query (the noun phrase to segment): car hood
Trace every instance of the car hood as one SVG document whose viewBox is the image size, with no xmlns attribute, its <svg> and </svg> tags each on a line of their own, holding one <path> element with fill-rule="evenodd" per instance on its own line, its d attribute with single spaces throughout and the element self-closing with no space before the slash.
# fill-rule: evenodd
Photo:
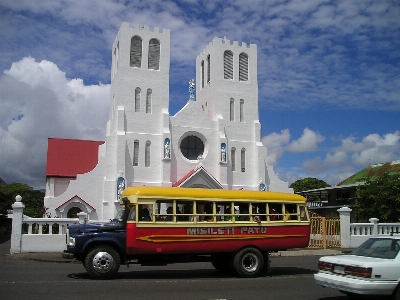
<svg viewBox="0 0 400 300">
<path fill-rule="evenodd" d="M 86 224 L 72 225 L 68 227 L 70 235 L 71 234 L 75 234 L 92 232 L 97 231 L 108 231 L 120 229 L 124 227 L 122 223 L 118 222 L 99 222 L 97 223 L 90 223 Z"/>
</svg>

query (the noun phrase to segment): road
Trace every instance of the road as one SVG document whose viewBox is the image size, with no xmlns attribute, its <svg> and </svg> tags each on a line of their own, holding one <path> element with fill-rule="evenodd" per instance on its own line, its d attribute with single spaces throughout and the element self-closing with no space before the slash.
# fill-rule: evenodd
<svg viewBox="0 0 400 300">
<path fill-rule="evenodd" d="M 196 263 L 171 265 L 160 267 L 122 266 L 116 279 L 105 281 L 92 280 L 87 274 L 83 266 L 79 263 L 58 263 L 15 260 L 6 255 L 0 255 L 0 294 L 2 299 L 39 299 L 43 300 L 50 299 L 85 299 L 90 300 L 113 299 L 139 299 L 208 300 L 225 299 L 229 300 L 244 299 L 285 299 L 308 300 L 318 299 L 331 300 L 344 300 L 348 298 L 336 290 L 323 288 L 315 284 L 313 278 L 319 256 L 289 257 L 272 257 L 272 274 L 254 279 L 243 279 L 221 274 L 214 269 L 210 263 Z"/>
</svg>

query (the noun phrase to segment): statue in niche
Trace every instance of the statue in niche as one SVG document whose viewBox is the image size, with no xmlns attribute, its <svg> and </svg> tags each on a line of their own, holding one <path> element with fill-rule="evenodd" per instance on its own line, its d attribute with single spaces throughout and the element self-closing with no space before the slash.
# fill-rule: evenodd
<svg viewBox="0 0 400 300">
<path fill-rule="evenodd" d="M 221 162 L 226 162 L 226 148 L 225 144 L 221 144 Z"/>
<path fill-rule="evenodd" d="M 166 159 L 170 159 L 170 148 L 169 139 L 167 139 L 165 140 L 164 153 L 164 158 Z"/>
<path fill-rule="evenodd" d="M 189 100 L 195 100 L 195 84 L 194 79 L 191 79 L 189 82 Z"/>
<path fill-rule="evenodd" d="M 261 177 L 259 184 L 259 190 L 262 191 L 266 191 L 266 186 L 263 182 Z"/>
<path fill-rule="evenodd" d="M 117 201 L 121 200 L 120 199 L 120 197 L 122 192 L 125 188 L 125 179 L 123 177 L 119 177 L 117 180 Z"/>
</svg>

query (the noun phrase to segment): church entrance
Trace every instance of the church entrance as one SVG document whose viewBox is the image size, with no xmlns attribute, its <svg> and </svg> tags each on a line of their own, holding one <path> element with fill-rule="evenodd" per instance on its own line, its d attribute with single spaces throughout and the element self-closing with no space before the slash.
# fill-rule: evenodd
<svg viewBox="0 0 400 300">
<path fill-rule="evenodd" d="M 72 207 L 72 208 L 68 210 L 67 217 L 68 218 L 78 218 L 77 214 L 83 211 L 78 207 Z"/>
</svg>

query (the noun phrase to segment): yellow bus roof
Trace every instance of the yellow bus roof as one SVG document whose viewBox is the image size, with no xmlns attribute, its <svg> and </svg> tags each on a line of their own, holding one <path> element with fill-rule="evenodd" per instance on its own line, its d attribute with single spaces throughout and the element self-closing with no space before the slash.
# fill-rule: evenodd
<svg viewBox="0 0 400 300">
<path fill-rule="evenodd" d="M 188 188 L 168 187 L 146 186 L 134 186 L 125 189 L 121 195 L 121 199 L 125 197 L 134 196 L 168 198 L 195 199 L 205 199 L 238 200 L 276 200 L 289 201 L 306 202 L 305 198 L 299 195 L 295 194 L 276 192 L 257 191 L 239 190 L 206 189 L 200 188 Z"/>
</svg>

